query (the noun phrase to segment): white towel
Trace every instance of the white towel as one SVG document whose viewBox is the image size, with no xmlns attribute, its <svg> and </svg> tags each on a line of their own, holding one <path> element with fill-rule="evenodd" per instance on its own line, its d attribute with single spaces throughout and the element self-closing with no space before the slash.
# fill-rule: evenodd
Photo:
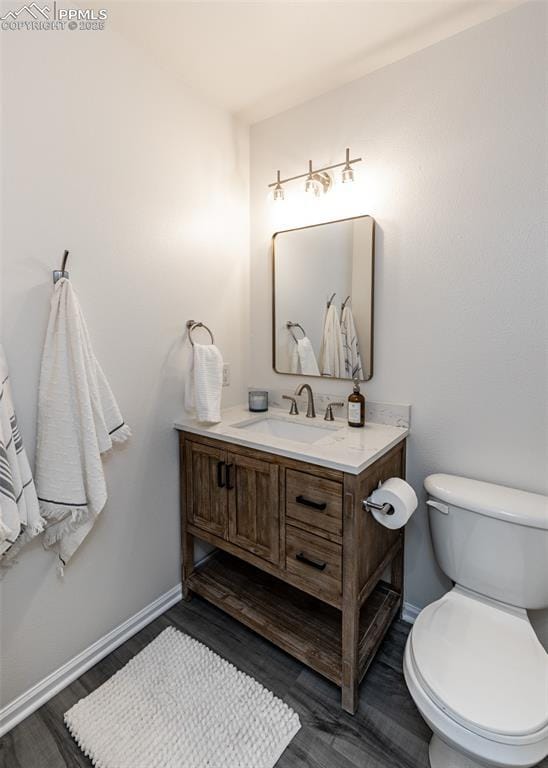
<svg viewBox="0 0 548 768">
<path fill-rule="evenodd" d="M 364 376 L 359 347 L 358 335 L 355 326 L 353 315 L 350 308 L 347 304 L 342 312 L 341 329 L 345 360 L 345 375 L 353 379 L 357 378 L 363 380 Z"/>
<path fill-rule="evenodd" d="M 223 359 L 219 349 L 214 345 L 204 345 L 194 342 L 191 368 L 186 378 L 185 399 L 185 407 L 187 411 L 194 411 L 199 422 L 207 423 L 217 423 L 221 421 L 221 403 L 222 389 Z"/>
<path fill-rule="evenodd" d="M 298 339 L 294 345 L 291 358 L 291 372 L 306 375 L 320 376 L 320 372 L 318 366 L 312 344 L 307 336 Z"/>
<path fill-rule="evenodd" d="M 0 344 L 0 571 L 13 563 L 18 553 L 24 545 L 43 530 L 44 522 L 41 517 L 35 487 L 30 468 L 19 430 L 13 404 L 7 362 L 2 346 Z"/>
<path fill-rule="evenodd" d="M 289 355 L 289 373 L 298 374 L 300 373 L 300 364 L 298 348 L 297 342 L 291 339 L 289 343 L 291 344 Z"/>
<path fill-rule="evenodd" d="M 60 572 L 89 532 L 107 500 L 107 491 L 101 455 L 111 449 L 113 444 L 125 441 L 131 433 L 124 421 L 105 376 L 94 354 L 85 321 L 70 281 L 63 278 L 55 284 L 43 354 L 39 388 L 36 463 L 36 482 L 42 515 L 48 521 L 43 545 L 58 552 Z"/>
<path fill-rule="evenodd" d="M 337 307 L 331 302 L 326 312 L 321 343 L 320 358 L 320 367 L 321 375 L 333 377 L 344 377 L 345 373 L 345 363 L 340 324 Z"/>
</svg>

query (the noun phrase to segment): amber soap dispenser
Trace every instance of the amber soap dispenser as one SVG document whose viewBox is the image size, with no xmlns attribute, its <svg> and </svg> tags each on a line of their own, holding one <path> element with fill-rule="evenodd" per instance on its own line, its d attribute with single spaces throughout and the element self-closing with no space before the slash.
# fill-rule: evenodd
<svg viewBox="0 0 548 768">
<path fill-rule="evenodd" d="M 360 389 L 359 380 L 355 377 L 353 391 L 348 398 L 348 424 L 352 427 L 364 427 L 365 423 L 365 397 L 361 394 Z"/>
</svg>

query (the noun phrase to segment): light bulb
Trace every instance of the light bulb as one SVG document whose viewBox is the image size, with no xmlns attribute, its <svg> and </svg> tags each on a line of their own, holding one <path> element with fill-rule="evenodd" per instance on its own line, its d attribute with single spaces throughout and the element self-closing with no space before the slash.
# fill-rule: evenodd
<svg viewBox="0 0 548 768">
<path fill-rule="evenodd" d="M 342 181 L 343 183 L 352 182 L 354 181 L 354 172 L 352 168 L 348 163 L 344 168 L 342 172 Z"/>
<path fill-rule="evenodd" d="M 273 196 L 274 200 L 277 201 L 283 201 L 285 196 L 284 191 L 282 187 L 279 183 L 277 183 L 274 189 Z"/>
<path fill-rule="evenodd" d="M 273 196 L 274 201 L 284 201 L 284 191 L 282 187 L 281 182 L 280 170 L 277 171 L 276 183 L 274 187 Z"/>
<path fill-rule="evenodd" d="M 316 179 L 313 176 L 313 169 L 312 162 L 313 161 L 309 160 L 309 173 L 307 179 L 305 183 L 305 192 L 314 196 L 319 196 L 320 192 L 320 186 Z"/>
<path fill-rule="evenodd" d="M 316 197 L 320 196 L 320 184 L 316 180 L 309 176 L 306 181 L 305 186 L 305 192 Z"/>
</svg>

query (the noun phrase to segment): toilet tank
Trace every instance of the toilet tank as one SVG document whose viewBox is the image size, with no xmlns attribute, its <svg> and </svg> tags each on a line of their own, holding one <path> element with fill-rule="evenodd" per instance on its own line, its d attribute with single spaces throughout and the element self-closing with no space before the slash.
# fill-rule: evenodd
<svg viewBox="0 0 548 768">
<path fill-rule="evenodd" d="M 514 606 L 529 609 L 548 608 L 548 497 L 493 484 L 446 474 L 434 474 L 426 478 L 425 483 L 433 547 L 438 563 L 447 576 L 460 585 L 486 596 Z"/>
</svg>

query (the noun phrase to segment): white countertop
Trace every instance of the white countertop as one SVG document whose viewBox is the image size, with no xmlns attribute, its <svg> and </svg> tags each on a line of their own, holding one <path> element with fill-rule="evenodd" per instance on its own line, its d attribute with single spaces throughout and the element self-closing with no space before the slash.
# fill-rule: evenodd
<svg viewBox="0 0 548 768">
<path fill-rule="evenodd" d="M 175 422 L 176 429 L 208 437 L 217 438 L 229 443 L 239 445 L 357 475 L 409 435 L 407 428 L 369 422 L 362 428 L 349 427 L 345 419 L 336 419 L 332 422 L 326 422 L 321 415 L 312 420 L 303 415 L 289 416 L 286 410 L 271 408 L 265 413 L 251 413 L 246 406 L 239 405 L 222 411 L 222 422 L 211 425 L 201 423 L 188 416 Z M 246 423 L 267 418 L 272 418 L 306 426 L 319 426 L 329 430 L 329 434 L 312 443 L 303 443 L 271 435 L 261 434 L 235 426 L 242 422 Z"/>
</svg>

